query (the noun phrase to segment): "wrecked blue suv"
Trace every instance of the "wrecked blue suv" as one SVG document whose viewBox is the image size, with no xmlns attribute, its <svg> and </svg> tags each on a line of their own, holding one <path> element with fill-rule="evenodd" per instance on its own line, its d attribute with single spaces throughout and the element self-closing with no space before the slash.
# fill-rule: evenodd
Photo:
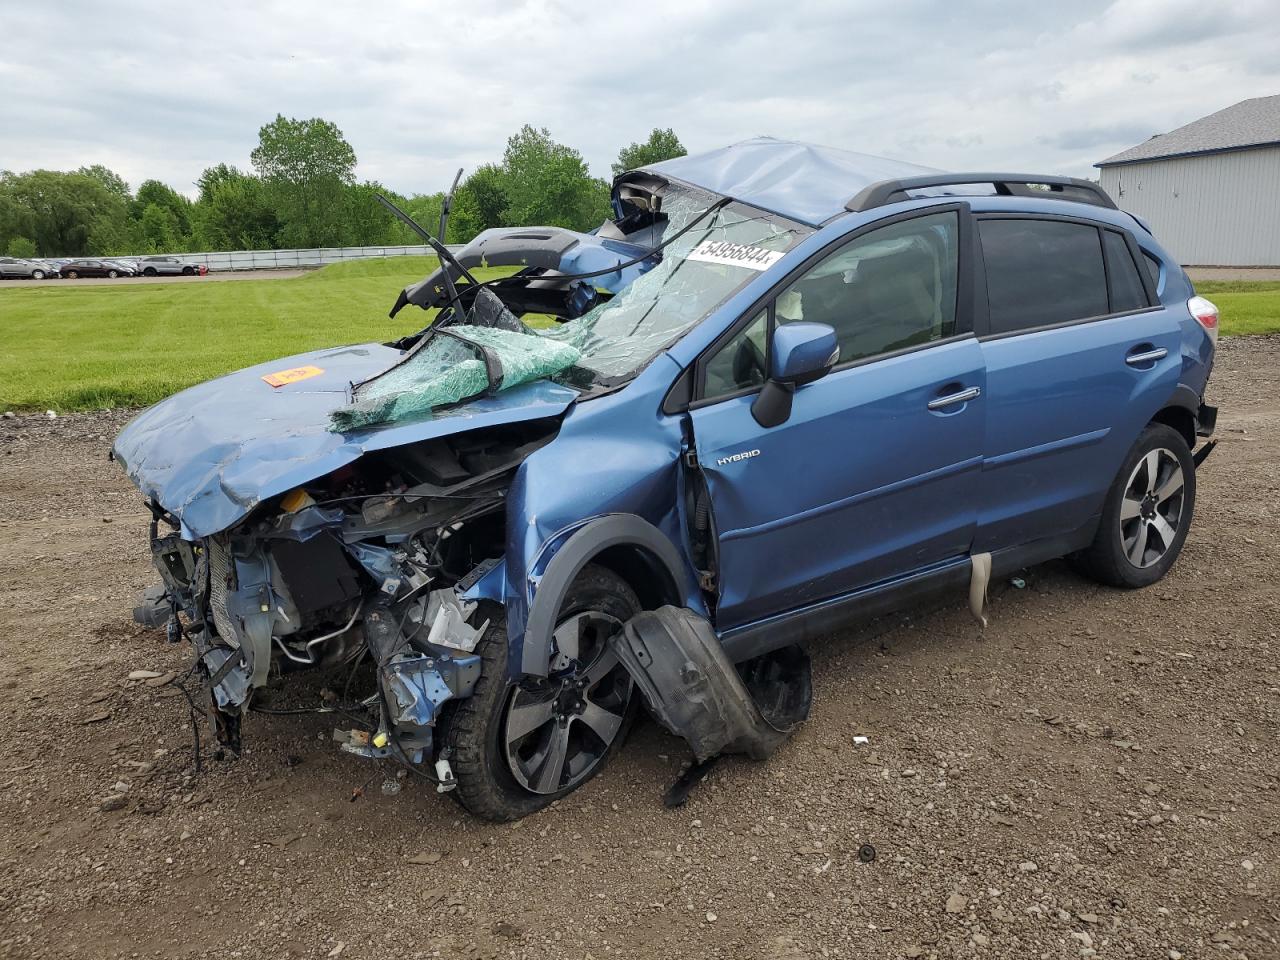
<svg viewBox="0 0 1280 960">
<path fill-rule="evenodd" d="M 967 590 L 979 616 L 988 577 L 1066 554 L 1103 583 L 1138 588 L 1160 579 L 1178 556 L 1193 518 L 1196 468 L 1216 413 L 1202 401 L 1214 354 L 1217 314 L 1146 228 L 1088 181 L 988 173 L 963 176 L 809 145 L 760 139 L 622 174 L 613 185 L 613 218 L 590 235 L 557 228 L 490 229 L 400 296 L 394 308 L 438 309 L 428 327 L 399 341 L 318 351 L 251 368 L 187 390 L 142 413 L 118 436 L 113 453 L 149 499 L 153 554 L 164 585 L 139 612 L 191 641 L 221 744 L 239 750 L 242 718 L 269 679 L 314 667 L 352 676 L 363 661 L 369 689 L 336 707 L 369 722 L 335 733 L 345 751 L 410 764 L 484 818 L 520 818 L 585 782 L 621 742 L 641 700 L 704 759 L 729 749 L 761 756 L 807 707 L 807 659 L 775 655 L 841 623 L 911 603 L 925 591 Z M 513 275 L 481 283 L 469 271 L 479 265 L 512 267 Z"/>
</svg>

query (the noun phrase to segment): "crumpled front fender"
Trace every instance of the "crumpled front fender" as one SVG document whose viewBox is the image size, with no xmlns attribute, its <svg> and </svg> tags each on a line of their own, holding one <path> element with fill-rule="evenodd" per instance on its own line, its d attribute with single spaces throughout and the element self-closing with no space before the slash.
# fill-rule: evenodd
<svg viewBox="0 0 1280 960">
<path fill-rule="evenodd" d="M 659 574 L 665 578 L 664 593 L 673 596 L 680 596 L 681 571 L 684 565 L 680 555 L 669 539 L 657 528 L 639 516 L 628 514 L 612 514 L 591 520 L 572 532 L 552 557 L 537 580 L 537 586 L 524 623 L 523 641 L 519 648 L 518 673 L 545 676 L 548 671 L 555 620 L 576 577 L 592 559 L 611 547 L 628 546 L 645 550 L 654 558 Z M 517 652 L 512 648 L 513 668 Z"/>
</svg>

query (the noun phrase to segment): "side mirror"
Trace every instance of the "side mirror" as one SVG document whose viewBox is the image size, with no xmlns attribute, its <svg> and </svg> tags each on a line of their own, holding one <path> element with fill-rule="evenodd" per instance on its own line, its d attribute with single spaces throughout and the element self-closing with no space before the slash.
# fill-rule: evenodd
<svg viewBox="0 0 1280 960">
<path fill-rule="evenodd" d="M 775 328 L 771 343 L 769 378 L 752 405 L 752 415 L 760 426 L 770 428 L 785 422 L 790 416 L 795 388 L 813 382 L 826 375 L 839 359 L 839 346 L 834 329 L 830 325 L 813 322 L 793 322 Z"/>
</svg>

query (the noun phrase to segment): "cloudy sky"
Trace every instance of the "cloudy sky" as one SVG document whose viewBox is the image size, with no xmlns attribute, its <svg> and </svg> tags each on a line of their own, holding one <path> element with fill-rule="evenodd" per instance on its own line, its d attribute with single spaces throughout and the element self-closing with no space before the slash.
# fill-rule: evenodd
<svg viewBox="0 0 1280 960">
<path fill-rule="evenodd" d="M 367 4 L 293 0 L 206 3 L 0 0 L 0 169 L 67 168 L 103 162 L 133 183 L 155 176 L 189 194 L 202 168 L 223 161 L 246 167 L 259 127 L 276 115 L 328 118 L 342 129 L 359 157 L 358 175 L 406 193 L 440 190 L 453 170 L 499 158 L 507 137 L 525 123 L 547 127 L 555 138 L 580 150 L 596 174 L 606 176 L 619 148 L 658 127 L 673 127 L 692 153 L 759 134 L 805 140 L 952 169 L 1012 169 L 1089 176 L 1094 161 L 1242 99 L 1280 93 L 1280 28 L 1274 0 L 1078 0 L 1070 5 L 989 0 L 819 0 L 673 0 L 626 2 L 380 0 Z"/>
</svg>

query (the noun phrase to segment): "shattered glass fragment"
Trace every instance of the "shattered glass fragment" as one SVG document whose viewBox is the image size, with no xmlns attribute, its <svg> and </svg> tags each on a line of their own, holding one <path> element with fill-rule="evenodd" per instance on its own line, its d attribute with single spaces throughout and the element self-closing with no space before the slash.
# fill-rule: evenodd
<svg viewBox="0 0 1280 960">
<path fill-rule="evenodd" d="M 561 373 L 576 364 L 581 352 L 571 345 L 543 338 L 513 315 L 490 290 L 480 290 L 467 317 L 469 324 L 452 324 L 434 332 L 423 345 L 383 373 L 353 387 L 353 403 L 332 413 L 330 430 L 339 431 L 409 419 L 479 395 L 493 387 L 505 389 Z M 496 385 L 491 379 L 486 354 L 497 361 L 501 379 Z"/>
</svg>

